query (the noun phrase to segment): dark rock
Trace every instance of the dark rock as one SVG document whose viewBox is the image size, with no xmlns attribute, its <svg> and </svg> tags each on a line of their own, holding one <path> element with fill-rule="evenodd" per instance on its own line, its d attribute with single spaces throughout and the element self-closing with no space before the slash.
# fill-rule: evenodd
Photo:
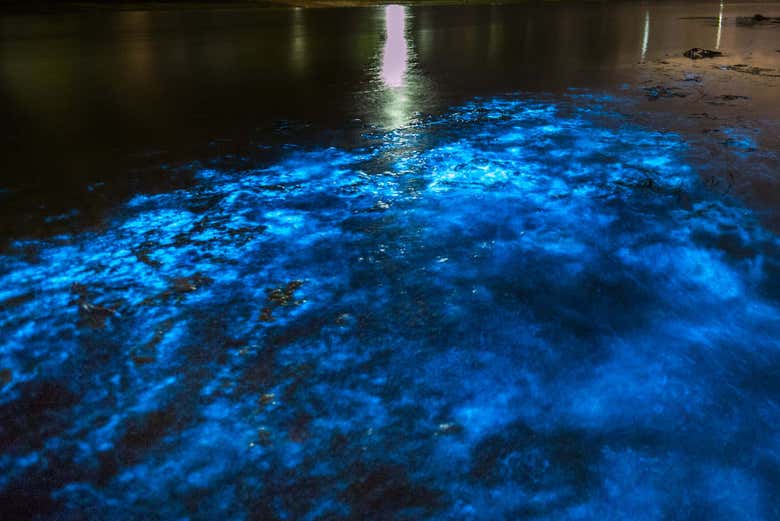
<svg viewBox="0 0 780 521">
<path fill-rule="evenodd" d="M 722 52 L 698 48 L 692 48 L 682 54 L 691 59 L 713 58 L 722 56 Z"/>
</svg>

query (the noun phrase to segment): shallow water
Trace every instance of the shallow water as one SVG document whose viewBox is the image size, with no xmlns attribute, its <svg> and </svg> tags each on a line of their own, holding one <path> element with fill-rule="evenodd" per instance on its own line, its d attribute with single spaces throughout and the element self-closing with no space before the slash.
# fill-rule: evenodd
<svg viewBox="0 0 780 521">
<path fill-rule="evenodd" d="M 207 154 L 173 165 L 154 154 L 132 180 L 67 178 L 103 203 L 86 222 L 81 199 L 67 199 L 70 210 L 53 216 L 40 208 L 36 225 L 7 234 L 0 262 L 0 441 L 0 506 L 4 518 L 185 519 L 779 519 L 780 409 L 780 239 L 764 222 L 772 219 L 745 186 L 772 186 L 778 152 L 772 145 L 772 118 L 747 117 L 772 84 L 750 83 L 750 108 L 717 97 L 705 75 L 701 103 L 718 120 L 697 116 L 681 122 L 674 104 L 691 98 L 657 96 L 659 71 L 627 64 L 604 70 L 583 58 L 563 77 L 561 66 L 526 83 L 511 74 L 468 74 L 463 82 L 447 81 L 424 67 L 424 31 L 412 32 L 424 13 L 442 11 L 441 28 L 461 27 L 450 46 L 469 35 L 462 25 L 497 8 L 388 8 L 317 13 L 269 11 L 266 16 L 376 17 L 381 20 L 362 89 L 353 90 L 351 110 L 303 98 L 278 103 L 287 120 Z M 237 134 L 242 121 L 274 117 L 259 109 L 235 118 Z M 337 66 L 345 50 L 333 55 L 332 78 L 349 76 Z M 552 7 L 540 17 L 562 17 L 563 7 Z M 23 200 L 21 180 L 8 201 Z M 311 85 L 342 92 L 321 78 Z M 293 67 L 294 53 L 278 60 Z"/>
</svg>

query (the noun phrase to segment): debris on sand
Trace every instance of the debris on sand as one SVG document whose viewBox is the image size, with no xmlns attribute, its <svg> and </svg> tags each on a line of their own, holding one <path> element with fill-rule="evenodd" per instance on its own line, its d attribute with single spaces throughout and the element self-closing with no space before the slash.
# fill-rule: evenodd
<svg viewBox="0 0 780 521">
<path fill-rule="evenodd" d="M 712 105 L 726 105 L 729 101 L 748 100 L 750 97 L 745 96 L 730 94 L 724 94 L 726 95 L 721 95 L 707 101 L 705 103 Z"/>
<path fill-rule="evenodd" d="M 154 363 L 156 360 L 156 358 L 152 356 L 147 356 L 131 355 L 131 360 L 137 365 L 144 365 Z"/>
<path fill-rule="evenodd" d="M 751 26 L 759 24 L 780 24 L 780 17 L 768 17 L 760 14 L 756 14 L 751 17 L 737 17 L 736 20 L 737 25 L 746 26 Z"/>
<path fill-rule="evenodd" d="M 698 83 L 702 82 L 702 78 L 701 75 L 696 74 L 692 73 L 685 73 L 683 77 L 683 81 L 688 82 L 694 82 Z"/>
<path fill-rule="evenodd" d="M 440 423 L 436 432 L 435 435 L 457 435 L 463 433 L 464 429 L 462 425 L 452 422 L 448 422 L 446 423 Z"/>
<path fill-rule="evenodd" d="M 753 75 L 771 77 L 780 77 L 779 71 L 767 68 L 750 66 L 745 64 L 738 64 L 734 65 L 724 65 L 715 67 L 721 70 L 738 72 Z"/>
<path fill-rule="evenodd" d="M 276 320 L 273 316 L 273 312 L 272 308 L 268 307 L 264 307 L 261 313 L 260 320 L 264 322 L 272 322 Z"/>
<path fill-rule="evenodd" d="M 706 112 L 701 112 L 703 113 L 693 113 L 689 115 L 689 117 L 694 118 L 699 118 L 711 120 L 717 120 L 718 116 L 712 115 Z"/>
<path fill-rule="evenodd" d="M 150 248 L 144 248 L 142 249 L 133 250 L 133 253 L 137 260 L 149 266 L 154 268 L 158 268 L 162 266 L 162 263 L 153 259 L 148 255 L 152 252 Z"/>
<path fill-rule="evenodd" d="M 694 60 L 696 59 L 711 58 L 719 57 L 723 55 L 721 52 L 699 48 L 692 48 L 682 54 L 684 56 Z"/>
<path fill-rule="evenodd" d="M 131 358 L 136 365 L 150 364 L 156 361 L 156 355 L 157 347 L 162 341 L 167 333 L 173 329 L 174 324 L 173 320 L 168 319 L 161 323 L 155 330 L 153 335 L 149 341 L 139 347 L 131 354 Z"/>
<path fill-rule="evenodd" d="M 643 88 L 648 100 L 655 101 L 661 98 L 686 97 L 687 93 L 679 92 L 679 89 L 672 87 L 668 87 L 661 85 L 649 87 Z"/>
<path fill-rule="evenodd" d="M 273 313 L 274 308 L 285 306 L 297 306 L 303 303 L 303 299 L 296 300 L 294 293 L 305 283 L 301 280 L 293 280 L 284 286 L 271 289 L 266 289 L 266 305 L 262 310 L 260 320 L 264 322 L 271 322 L 275 320 Z"/>
<path fill-rule="evenodd" d="M 172 281 L 172 286 L 171 291 L 177 294 L 189 293 L 196 291 L 200 288 L 213 282 L 213 280 L 209 277 L 197 273 L 190 277 L 184 277 L 174 278 Z"/>
<path fill-rule="evenodd" d="M 77 305 L 81 324 L 87 326 L 92 329 L 102 329 L 106 327 L 107 322 L 110 318 L 119 316 L 116 306 L 112 306 L 96 304 L 92 301 L 94 297 L 86 286 L 77 283 L 73 283 L 70 288 L 71 292 L 77 298 L 71 302 Z"/>
<path fill-rule="evenodd" d="M 276 397 L 275 393 L 264 393 L 258 400 L 258 404 L 263 407 L 267 407 L 267 406 L 275 404 Z"/>
<path fill-rule="evenodd" d="M 294 280 L 285 285 L 286 286 L 266 290 L 268 301 L 281 306 L 286 306 L 292 304 L 297 305 L 302 301 L 293 301 L 294 292 L 303 285 L 303 280 Z"/>
</svg>

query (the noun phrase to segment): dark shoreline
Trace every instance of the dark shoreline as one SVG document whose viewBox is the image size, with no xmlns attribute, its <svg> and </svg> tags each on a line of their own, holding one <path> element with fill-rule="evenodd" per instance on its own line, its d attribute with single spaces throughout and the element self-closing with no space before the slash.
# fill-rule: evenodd
<svg viewBox="0 0 780 521">
<path fill-rule="evenodd" d="M 223 0 L 154 0 L 150 1 L 136 0 L 99 0 L 95 1 L 63 0 L 0 0 L 0 13 L 39 13 L 62 12 L 80 12 L 96 10 L 186 10 L 265 8 L 324 8 L 347 7 L 367 7 L 393 4 L 434 6 L 479 5 L 498 5 L 517 4 L 522 5 L 589 4 L 601 5 L 631 2 L 633 0 Z"/>
<path fill-rule="evenodd" d="M 260 8 L 286 7 L 290 5 L 283 2 L 262 0 L 230 0 L 221 2 L 211 0 L 207 1 L 191 0 L 168 0 L 149 2 L 139 1 L 107 0 L 98 2 L 67 0 L 34 0 L 29 2 L 18 0 L 0 0 L 0 12 L 9 13 L 29 13 L 80 12 L 101 10 L 115 10 L 119 11 L 132 10 L 155 10 L 188 9 L 200 10 L 213 9 Z"/>
</svg>

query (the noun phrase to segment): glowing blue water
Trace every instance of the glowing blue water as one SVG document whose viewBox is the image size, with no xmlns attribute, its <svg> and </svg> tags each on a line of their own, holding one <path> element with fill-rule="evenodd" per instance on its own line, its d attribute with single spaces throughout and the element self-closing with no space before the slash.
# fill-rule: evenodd
<svg viewBox="0 0 780 521">
<path fill-rule="evenodd" d="M 3 372 L 0 416 L 2 516 L 71 519 L 514 519 L 780 519 L 776 493 L 780 484 L 780 244 L 745 209 L 702 188 L 681 138 L 635 126 L 609 108 L 609 100 L 577 95 L 549 101 L 514 97 L 476 101 L 404 130 L 367 136 L 362 150 L 287 147 L 281 158 L 266 168 L 249 171 L 201 170 L 192 189 L 135 198 L 99 230 L 41 241 L 19 241 L 0 261 L 0 368 Z"/>
</svg>

